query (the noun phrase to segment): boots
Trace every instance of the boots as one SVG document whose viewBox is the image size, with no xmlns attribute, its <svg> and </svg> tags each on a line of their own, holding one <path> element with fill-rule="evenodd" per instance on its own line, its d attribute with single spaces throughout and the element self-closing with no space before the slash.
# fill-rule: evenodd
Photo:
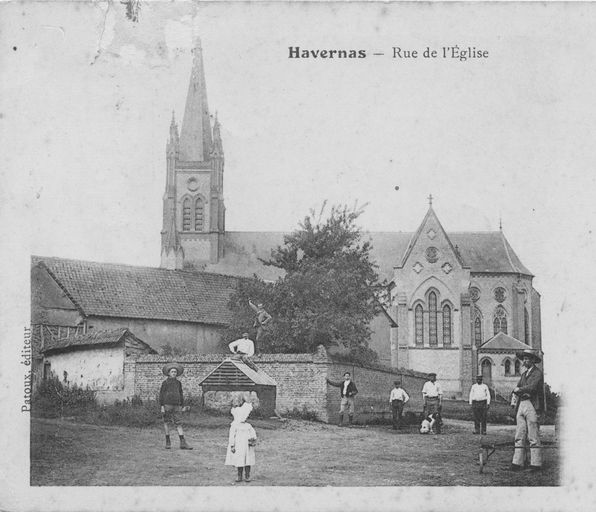
<svg viewBox="0 0 596 512">
<path fill-rule="evenodd" d="M 236 482 L 242 482 L 243 480 L 242 476 L 243 474 L 243 467 L 238 467 L 237 470 L 237 477 Z"/>
<path fill-rule="evenodd" d="M 171 449 L 171 442 L 170 437 L 169 435 L 165 435 L 166 439 L 165 449 Z"/>
<path fill-rule="evenodd" d="M 250 471 L 251 467 L 249 466 L 245 466 L 244 470 L 245 474 L 245 479 L 243 479 L 247 482 L 250 482 Z"/>
<path fill-rule="evenodd" d="M 339 416 L 339 421 L 338 426 L 342 426 L 343 424 L 343 413 L 340 413 Z"/>
<path fill-rule="evenodd" d="M 181 435 L 179 436 L 180 440 L 180 449 L 185 450 L 192 450 L 193 448 L 188 445 L 183 435 Z"/>
</svg>

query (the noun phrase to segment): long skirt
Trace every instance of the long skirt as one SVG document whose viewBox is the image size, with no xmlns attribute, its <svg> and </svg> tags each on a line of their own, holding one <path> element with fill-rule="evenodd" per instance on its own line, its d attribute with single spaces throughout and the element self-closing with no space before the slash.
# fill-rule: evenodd
<svg viewBox="0 0 596 512">
<path fill-rule="evenodd" d="M 249 446 L 249 438 L 256 438 L 256 433 L 253 427 L 248 423 L 234 423 L 230 427 L 230 431 L 229 440 L 225 462 L 225 465 L 230 465 L 238 467 L 253 466 L 255 463 L 255 446 Z M 231 447 L 232 443 L 236 451 L 232 454 Z"/>
</svg>

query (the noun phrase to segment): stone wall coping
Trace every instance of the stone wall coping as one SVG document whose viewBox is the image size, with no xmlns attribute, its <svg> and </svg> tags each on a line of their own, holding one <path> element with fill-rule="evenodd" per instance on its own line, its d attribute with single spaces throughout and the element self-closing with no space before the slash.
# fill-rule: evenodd
<svg viewBox="0 0 596 512">
<path fill-rule="evenodd" d="M 428 346 L 407 346 L 408 351 L 409 350 L 443 350 L 447 351 L 460 350 L 461 347 L 457 346 L 451 346 L 447 347 L 445 346 L 436 346 L 432 347 Z M 402 347 L 405 348 L 407 347 Z"/>
<path fill-rule="evenodd" d="M 427 378 L 429 374 L 422 372 L 401 368 L 395 368 L 381 364 L 359 364 L 332 358 L 328 354 L 323 346 L 319 346 L 314 354 L 310 353 L 265 353 L 254 356 L 251 358 L 256 364 L 261 363 L 311 363 L 339 365 L 356 367 L 384 372 L 397 375 L 405 375 L 409 376 Z M 220 363 L 230 355 L 226 353 L 219 354 L 215 353 L 208 354 L 191 354 L 181 355 L 176 357 L 150 354 L 132 355 L 126 357 L 127 362 L 149 363 L 158 364 L 164 364 L 175 361 L 175 362 L 191 364 L 196 363 Z"/>
<path fill-rule="evenodd" d="M 366 365 L 349 362 L 336 359 L 332 359 L 329 363 L 336 365 L 348 366 L 384 372 L 393 374 L 398 375 L 405 375 L 415 377 L 428 378 L 428 373 L 402 368 L 395 368 L 388 366 L 380 364 L 366 364 Z"/>
<path fill-rule="evenodd" d="M 149 355 L 132 355 L 127 357 L 127 360 L 142 363 L 147 363 L 164 364 L 175 361 L 175 362 L 191 364 L 194 363 L 221 363 L 225 359 L 229 357 L 229 353 L 216 354 L 215 352 L 208 354 L 189 354 L 177 356 Z M 314 354 L 304 353 L 264 353 L 251 357 L 255 364 L 264 363 L 329 363 L 330 360 L 325 352 L 318 351 Z"/>
</svg>

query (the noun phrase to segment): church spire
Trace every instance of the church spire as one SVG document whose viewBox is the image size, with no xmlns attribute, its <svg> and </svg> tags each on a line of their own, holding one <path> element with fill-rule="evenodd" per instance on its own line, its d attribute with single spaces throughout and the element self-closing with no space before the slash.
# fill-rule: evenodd
<svg viewBox="0 0 596 512">
<path fill-rule="evenodd" d="M 208 105 L 201 44 L 198 38 L 192 51 L 193 55 L 193 64 L 180 136 L 180 161 L 208 161 L 212 143 L 211 130 Z"/>
</svg>

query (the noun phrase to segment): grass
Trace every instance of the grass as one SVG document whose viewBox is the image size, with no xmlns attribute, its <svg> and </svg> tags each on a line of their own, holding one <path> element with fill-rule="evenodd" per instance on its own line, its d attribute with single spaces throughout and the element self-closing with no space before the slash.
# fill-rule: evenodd
<svg viewBox="0 0 596 512">
<path fill-rule="evenodd" d="M 498 449 L 481 475 L 477 463 L 481 437 L 472 435 L 472 423 L 447 419 L 443 436 L 423 436 L 417 433 L 416 427 L 402 431 L 394 431 L 384 425 L 350 428 L 292 419 L 284 421 L 255 418 L 252 422 L 258 434 L 257 462 L 253 472 L 254 479 L 250 486 L 446 486 L 455 485 L 478 486 L 553 486 L 559 483 L 559 449 L 545 449 L 545 469 L 541 474 L 508 472 L 513 448 Z M 149 486 L 207 486 L 232 485 L 236 469 L 223 465 L 230 418 L 226 416 L 212 416 L 193 412 L 184 418 L 186 438 L 195 449 L 191 451 L 180 451 L 174 438 L 173 450 L 165 450 L 163 432 L 158 424 L 143 428 L 93 425 L 55 419 L 31 418 L 31 484 L 35 486 L 62 485 L 94 486 L 100 485 Z M 481 439 L 492 442 L 512 441 L 514 427 L 489 425 L 489 435 Z M 547 441 L 554 440 L 554 429 L 547 427 L 542 436 Z"/>
</svg>

